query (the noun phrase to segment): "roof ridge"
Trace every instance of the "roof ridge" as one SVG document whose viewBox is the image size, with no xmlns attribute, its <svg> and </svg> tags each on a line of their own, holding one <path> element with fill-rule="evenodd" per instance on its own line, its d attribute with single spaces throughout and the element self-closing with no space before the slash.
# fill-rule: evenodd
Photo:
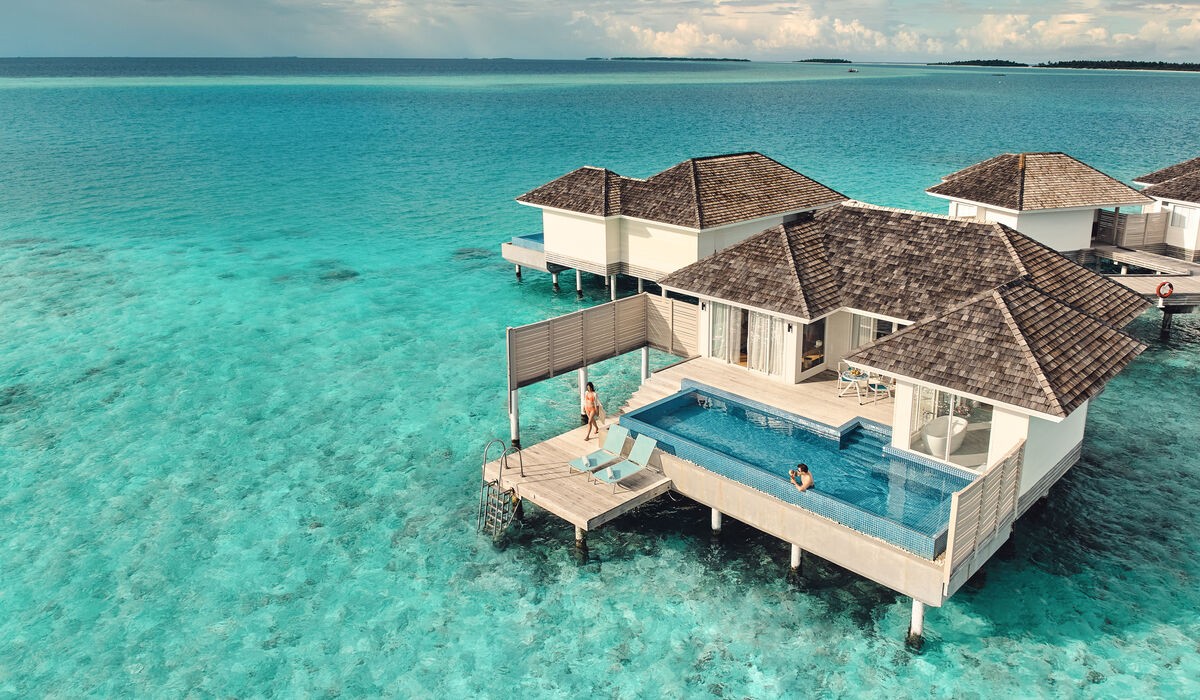
<svg viewBox="0 0 1200 700">
<path fill-rule="evenodd" d="M 697 229 L 704 229 L 703 215 L 697 163 L 697 158 L 690 159 L 692 179 L 692 183 L 697 221 Z"/>
<path fill-rule="evenodd" d="M 1018 168 L 1019 180 L 1017 196 L 1017 211 L 1023 211 L 1024 198 L 1026 179 L 1026 154 L 1022 153 L 1018 155 Z"/>
<path fill-rule="evenodd" d="M 990 222 L 990 227 L 997 231 L 1000 239 L 1019 269 L 1023 278 L 1029 278 L 1033 275 L 1025 265 L 1014 245 L 1007 232 L 1010 229 L 997 222 Z"/>
<path fill-rule="evenodd" d="M 1047 400 L 1048 404 L 1060 414 L 1064 416 L 1068 413 L 1060 403 L 1050 382 L 1036 354 L 1028 343 L 1023 330 L 1012 313 L 1004 296 L 1003 290 L 1013 288 L 1017 285 L 1003 285 L 992 290 L 993 295 L 1002 316 L 1011 333 L 1022 350 L 1027 363 L 1035 371 L 1035 377 Z M 1055 303 L 1059 303 L 1051 297 L 1026 286 L 1031 291 L 1040 294 Z"/>
<path fill-rule="evenodd" d="M 750 155 L 763 155 L 756 151 L 743 151 L 745 152 L 740 152 L 693 157 L 687 160 L 691 161 L 710 160 L 721 158 L 726 158 Z"/>
<path fill-rule="evenodd" d="M 803 308 L 805 318 L 811 318 L 811 310 L 807 296 L 804 290 L 804 285 L 800 277 L 799 267 L 792 248 L 788 228 L 786 224 L 779 224 L 778 227 L 781 236 L 784 249 L 790 264 L 789 266 L 793 274 L 792 279 L 796 286 L 797 295 Z"/>
</svg>

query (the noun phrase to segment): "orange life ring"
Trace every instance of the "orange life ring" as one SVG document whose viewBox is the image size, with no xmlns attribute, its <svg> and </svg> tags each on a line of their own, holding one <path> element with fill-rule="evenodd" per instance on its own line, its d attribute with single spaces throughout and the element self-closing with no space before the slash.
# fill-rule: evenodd
<svg viewBox="0 0 1200 700">
<path fill-rule="evenodd" d="M 1165 299 L 1171 296 L 1174 290 L 1172 282 L 1161 282 L 1156 289 L 1156 294 L 1160 299 Z"/>
</svg>

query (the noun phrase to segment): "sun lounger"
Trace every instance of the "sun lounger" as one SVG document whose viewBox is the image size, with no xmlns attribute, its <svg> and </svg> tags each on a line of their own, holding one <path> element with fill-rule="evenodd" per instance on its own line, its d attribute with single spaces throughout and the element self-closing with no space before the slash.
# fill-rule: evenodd
<svg viewBox="0 0 1200 700">
<path fill-rule="evenodd" d="M 593 473 L 597 479 L 613 485 L 613 493 L 616 493 L 616 489 L 619 482 L 645 469 L 657 444 L 655 440 L 643 435 L 639 435 L 630 451 L 629 458 L 625 460 L 603 468 Z"/>
<path fill-rule="evenodd" d="M 602 447 L 584 456 L 572 460 L 568 463 L 570 470 L 588 473 L 621 459 L 625 443 L 629 435 L 629 430 L 619 425 L 609 426 L 607 435 Z"/>
</svg>

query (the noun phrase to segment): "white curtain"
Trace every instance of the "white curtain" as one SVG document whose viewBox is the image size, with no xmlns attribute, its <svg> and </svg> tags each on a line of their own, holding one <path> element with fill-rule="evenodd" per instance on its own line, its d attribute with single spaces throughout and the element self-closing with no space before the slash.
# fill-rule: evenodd
<svg viewBox="0 0 1200 700">
<path fill-rule="evenodd" d="M 730 309 L 727 305 L 710 302 L 710 356 L 716 358 L 724 360 L 729 360 L 729 330 L 728 326 Z"/>
<path fill-rule="evenodd" d="M 784 337 L 784 323 L 783 319 L 755 312 L 750 312 L 748 334 L 748 367 L 775 376 L 783 376 Z"/>
<path fill-rule="evenodd" d="M 727 329 L 728 329 L 726 346 L 727 350 L 726 356 L 722 359 L 732 363 L 740 363 L 742 320 L 743 313 L 740 309 L 727 307 L 728 318 Z"/>
<path fill-rule="evenodd" d="M 859 347 L 873 340 L 874 340 L 875 320 L 867 316 L 855 314 L 852 325 L 852 336 L 851 349 Z"/>
</svg>

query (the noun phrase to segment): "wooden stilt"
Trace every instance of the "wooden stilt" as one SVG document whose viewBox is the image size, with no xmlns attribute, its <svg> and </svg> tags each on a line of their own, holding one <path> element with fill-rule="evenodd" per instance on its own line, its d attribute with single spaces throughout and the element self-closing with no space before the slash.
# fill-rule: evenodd
<svg viewBox="0 0 1200 700">
<path fill-rule="evenodd" d="M 913 598 L 910 626 L 906 640 L 906 645 L 918 649 L 923 645 L 924 603 Z"/>
<path fill-rule="evenodd" d="M 514 389 L 510 393 L 509 418 L 510 416 L 510 440 L 513 447 L 520 448 L 520 432 L 519 413 L 518 390 Z"/>
</svg>

